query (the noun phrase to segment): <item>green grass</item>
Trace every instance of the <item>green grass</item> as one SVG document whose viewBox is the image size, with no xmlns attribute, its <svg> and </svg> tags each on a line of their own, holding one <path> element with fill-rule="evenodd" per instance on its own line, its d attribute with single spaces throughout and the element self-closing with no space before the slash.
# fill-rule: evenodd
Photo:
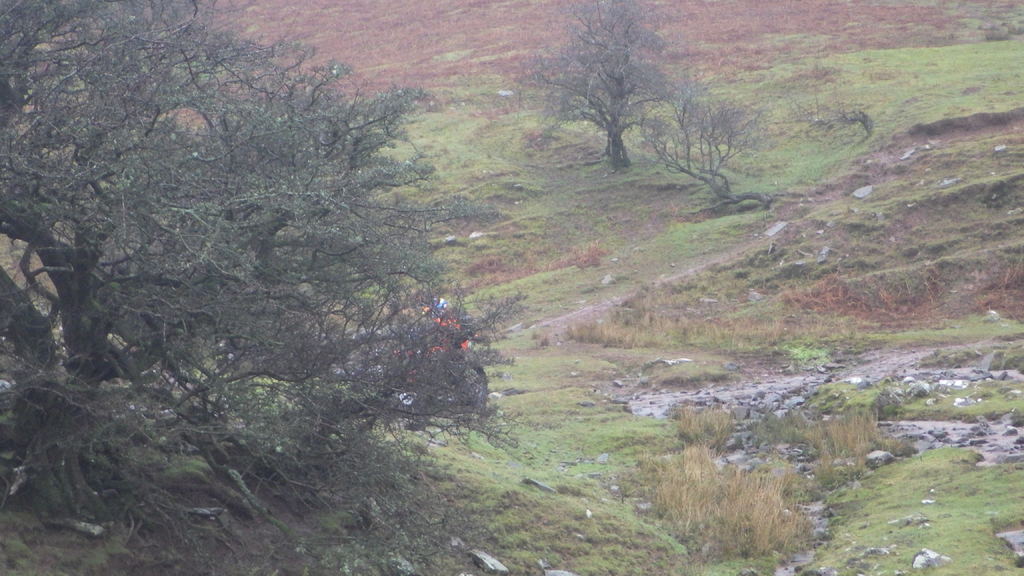
<svg viewBox="0 0 1024 576">
<path fill-rule="evenodd" d="M 881 468 L 860 481 L 859 487 L 842 491 L 830 498 L 829 503 L 836 514 L 832 529 L 832 539 L 816 551 L 814 565 L 873 574 L 891 574 L 898 570 L 909 572 L 913 557 L 921 548 L 929 548 L 951 557 L 954 561 L 947 566 L 929 570 L 929 574 L 943 575 L 964 573 L 993 574 L 1015 570 L 1013 553 L 994 534 L 999 530 L 1018 525 L 1024 518 L 1022 511 L 1022 496 L 1017 488 L 1024 479 L 1024 469 L 1014 466 L 980 468 L 975 466 L 976 456 L 966 450 L 940 449 Z M 926 524 L 902 526 L 900 520 L 918 514 L 927 517 Z M 887 548 L 889 555 L 866 555 L 868 548 Z M 935 504 L 921 504 L 926 499 L 934 500 Z"/>
</svg>

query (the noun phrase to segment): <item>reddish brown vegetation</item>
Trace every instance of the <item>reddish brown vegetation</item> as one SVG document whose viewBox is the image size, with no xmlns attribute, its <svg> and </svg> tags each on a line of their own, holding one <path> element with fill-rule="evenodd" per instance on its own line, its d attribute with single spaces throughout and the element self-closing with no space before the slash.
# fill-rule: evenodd
<svg viewBox="0 0 1024 576">
<path fill-rule="evenodd" d="M 907 272 L 897 275 L 878 275 L 848 279 L 835 274 L 823 278 L 810 287 L 790 290 L 783 294 L 783 300 L 789 305 L 822 313 L 846 315 L 872 321 L 896 321 L 918 319 L 928 315 L 940 304 L 947 291 L 948 286 L 937 269 L 928 268 L 915 272 Z"/>
<path fill-rule="evenodd" d="M 600 246 L 599 242 L 593 242 L 583 247 L 576 247 L 570 250 L 569 254 L 553 263 L 550 267 L 551 271 L 572 266 L 576 266 L 580 268 L 596 267 L 601 264 L 601 259 L 608 254 L 608 251 Z"/>
<path fill-rule="evenodd" d="M 1001 315 L 1017 320 L 1024 319 L 1024 261 L 1018 261 L 1004 266 L 980 292 L 978 303 L 979 311 L 984 312 L 993 309 Z"/>
<path fill-rule="evenodd" d="M 462 83 L 461 78 L 473 75 L 517 76 L 528 59 L 563 42 L 563 10 L 570 0 L 556 0 L 540 3 L 523 0 L 400 0 L 306 0 L 300 7 L 284 0 L 232 0 L 239 11 L 232 16 L 251 32 L 269 38 L 288 37 L 301 39 L 319 48 L 322 59 L 334 58 L 349 63 L 374 84 L 409 83 L 435 87 Z M 840 0 L 721 0 L 711 3 L 700 0 L 685 0 L 678 2 L 650 2 L 661 9 L 662 33 L 678 48 L 665 57 L 713 71 L 765 68 L 777 60 L 806 56 L 807 35 L 831 37 L 824 49 L 816 44 L 815 53 L 821 55 L 872 48 L 948 44 L 964 29 L 957 19 L 958 2 L 940 0 L 936 6 L 915 6 L 883 0 L 844 1 Z M 1005 1 L 976 2 L 994 13 Z"/>
</svg>

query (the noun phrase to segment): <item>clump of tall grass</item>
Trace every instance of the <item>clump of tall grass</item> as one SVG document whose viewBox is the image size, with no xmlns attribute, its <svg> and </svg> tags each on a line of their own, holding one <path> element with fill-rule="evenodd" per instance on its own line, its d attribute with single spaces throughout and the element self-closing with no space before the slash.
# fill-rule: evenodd
<svg viewBox="0 0 1024 576">
<path fill-rule="evenodd" d="M 898 440 L 886 437 L 878 430 L 876 417 L 871 413 L 866 411 L 848 413 L 832 419 L 823 421 L 812 421 L 798 415 L 788 415 L 783 418 L 769 416 L 757 423 L 751 431 L 763 442 L 773 444 L 782 443 L 807 445 L 817 459 L 815 478 L 823 488 L 831 489 L 858 478 L 867 471 L 866 460 L 867 454 L 876 449 L 885 449 L 897 454 L 906 454 L 909 448 Z"/>
<path fill-rule="evenodd" d="M 685 444 L 704 444 L 715 449 L 723 448 L 733 431 L 735 424 L 732 414 L 726 410 L 718 409 L 699 410 L 691 406 L 683 406 L 678 410 L 676 418 L 678 434 Z"/>
<path fill-rule="evenodd" d="M 687 447 L 679 454 L 666 459 L 650 460 L 646 463 L 647 470 L 652 475 L 655 488 L 655 503 L 661 513 L 676 526 L 684 537 L 697 543 L 706 555 L 720 558 L 753 557 L 795 550 L 807 541 L 810 527 L 809 521 L 796 510 L 796 501 L 792 496 L 793 476 L 769 473 L 749 472 L 730 466 L 719 468 L 716 463 L 717 453 L 708 445 L 696 444 Z"/>
</svg>

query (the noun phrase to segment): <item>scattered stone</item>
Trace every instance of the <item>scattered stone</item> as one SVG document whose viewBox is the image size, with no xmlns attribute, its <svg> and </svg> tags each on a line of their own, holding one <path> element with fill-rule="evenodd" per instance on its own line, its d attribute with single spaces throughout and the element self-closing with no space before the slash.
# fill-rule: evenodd
<svg viewBox="0 0 1024 576">
<path fill-rule="evenodd" d="M 730 372 L 735 372 L 740 370 L 740 366 L 734 362 L 727 362 L 723 365 L 723 369 Z"/>
<path fill-rule="evenodd" d="M 981 401 L 970 398 L 958 398 L 960 397 L 954 399 L 953 405 L 956 407 L 968 407 L 976 404 Z"/>
<path fill-rule="evenodd" d="M 926 548 L 923 549 L 914 556 L 912 567 L 916 569 L 920 569 L 943 566 L 951 562 L 951 558 Z"/>
<path fill-rule="evenodd" d="M 482 238 L 488 234 L 483 232 L 478 231 L 474 231 L 467 237 L 471 240 Z"/>
<path fill-rule="evenodd" d="M 876 450 L 868 454 L 865 461 L 868 467 L 874 469 L 888 464 L 894 461 L 895 459 L 894 455 L 888 451 Z"/>
<path fill-rule="evenodd" d="M 688 358 L 666 359 L 659 358 L 651 362 L 651 365 L 658 364 L 663 364 L 667 366 L 674 366 L 680 364 L 688 363 L 692 363 L 694 361 Z"/>
<path fill-rule="evenodd" d="M 826 262 L 831 251 L 831 247 L 825 246 L 818 253 L 816 259 L 817 264 L 823 264 Z"/>
<path fill-rule="evenodd" d="M 997 323 L 1002 320 L 1001 315 L 997 311 L 993 310 L 988 310 L 986 316 L 986 321 Z"/>
<path fill-rule="evenodd" d="M 864 186 L 854 191 L 852 195 L 856 198 L 860 199 L 864 199 L 870 196 L 873 192 L 873 188 L 872 184 L 867 186 Z"/>
<path fill-rule="evenodd" d="M 577 576 L 575 573 L 563 570 L 544 570 L 544 576 Z"/>
<path fill-rule="evenodd" d="M 420 572 L 416 570 L 413 564 L 406 559 L 400 556 L 398 556 L 391 559 L 391 565 L 393 572 L 396 576 L 419 576 Z"/>
<path fill-rule="evenodd" d="M 469 554 L 475 564 L 485 572 L 499 574 L 508 574 L 509 570 L 498 560 L 489 554 L 480 550 L 476 549 L 469 552 Z"/>
<path fill-rule="evenodd" d="M 607 274 L 602 278 L 601 283 L 603 285 L 609 285 L 614 284 L 616 280 L 614 276 L 610 274 Z"/>
<path fill-rule="evenodd" d="M 444 242 L 446 245 L 453 245 L 457 243 L 458 241 L 457 237 L 453 235 L 450 235 L 445 237 Z"/>
<path fill-rule="evenodd" d="M 607 464 L 609 460 L 610 456 L 608 453 L 602 453 L 596 458 L 596 462 L 599 464 Z"/>
<path fill-rule="evenodd" d="M 931 505 L 936 503 L 936 500 L 932 499 L 923 499 L 921 502 L 922 505 Z"/>
<path fill-rule="evenodd" d="M 508 333 L 514 333 L 520 331 L 524 328 L 524 324 L 522 323 L 518 323 L 504 330 Z"/>
<path fill-rule="evenodd" d="M 528 485 L 533 486 L 545 492 L 552 493 L 557 493 L 556 489 L 542 482 L 529 478 L 524 478 L 521 483 Z"/>
<path fill-rule="evenodd" d="M 920 513 L 916 513 L 905 517 L 889 521 L 888 524 L 902 527 L 926 525 L 929 521 L 927 517 Z"/>
<path fill-rule="evenodd" d="M 961 182 L 962 178 L 946 178 L 938 183 L 938 187 L 943 189 L 948 188 L 955 185 L 960 182 Z"/>
<path fill-rule="evenodd" d="M 504 98 L 512 97 L 515 93 L 511 90 L 504 89 L 499 91 L 498 90 L 497 95 Z"/>
<path fill-rule="evenodd" d="M 890 554 L 890 551 L 885 548 L 873 547 L 865 550 L 864 553 L 865 556 L 886 556 Z"/>
<path fill-rule="evenodd" d="M 788 222 L 784 221 L 781 221 L 774 224 L 763 233 L 767 237 L 772 237 L 776 235 L 783 230 L 788 226 Z"/>
<path fill-rule="evenodd" d="M 1024 462 L 1024 453 L 1015 453 L 1013 454 L 1005 454 L 1001 455 L 996 458 L 996 464 L 1014 464 Z"/>
<path fill-rule="evenodd" d="M 937 384 L 940 390 L 947 390 L 951 389 L 962 390 L 967 388 L 969 384 L 968 381 L 960 379 L 940 379 Z"/>
<path fill-rule="evenodd" d="M 915 147 L 905 151 L 899 158 L 900 161 L 905 161 L 909 159 L 919 150 Z"/>
<path fill-rule="evenodd" d="M 754 302 L 759 302 L 765 299 L 763 295 L 755 291 L 751 290 L 748 294 L 748 301 L 753 303 Z"/>
<path fill-rule="evenodd" d="M 820 567 L 817 569 L 806 572 L 812 576 L 838 576 L 839 572 L 835 569 L 830 567 Z"/>
<path fill-rule="evenodd" d="M 106 532 L 106 528 L 100 525 L 72 519 L 66 518 L 64 519 L 49 520 L 44 523 L 55 528 L 69 529 L 94 538 L 101 538 Z"/>
<path fill-rule="evenodd" d="M 199 507 L 197 508 L 191 508 L 185 511 L 188 514 L 209 519 L 215 519 L 225 512 L 225 508 L 217 507 Z"/>
<path fill-rule="evenodd" d="M 586 408 L 595 407 L 596 405 L 594 402 L 590 401 L 582 401 L 577 403 L 578 406 Z"/>
<path fill-rule="evenodd" d="M 1001 153 L 1006 151 L 1008 146 L 1004 145 L 998 145 L 994 147 L 993 151 L 996 153 Z"/>
</svg>

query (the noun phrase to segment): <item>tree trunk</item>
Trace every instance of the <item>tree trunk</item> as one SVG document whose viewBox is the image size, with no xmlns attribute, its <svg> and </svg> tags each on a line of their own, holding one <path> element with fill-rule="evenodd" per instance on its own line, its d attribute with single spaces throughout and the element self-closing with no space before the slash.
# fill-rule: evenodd
<svg viewBox="0 0 1024 576">
<path fill-rule="evenodd" d="M 607 137 L 606 155 L 607 155 L 611 164 L 614 169 L 620 169 L 629 167 L 631 163 L 628 156 L 623 139 L 623 131 L 619 129 L 609 129 Z"/>
<path fill-rule="evenodd" d="M 15 410 L 17 417 L 14 441 L 16 449 L 24 454 L 22 461 L 27 474 L 23 495 L 38 514 L 44 517 L 85 517 L 95 520 L 108 520 L 108 512 L 94 489 L 87 482 L 81 466 L 83 445 L 92 435 L 86 430 L 91 427 L 90 416 L 82 406 L 88 398 L 75 398 L 80 392 L 52 381 L 24 387 Z"/>
</svg>

